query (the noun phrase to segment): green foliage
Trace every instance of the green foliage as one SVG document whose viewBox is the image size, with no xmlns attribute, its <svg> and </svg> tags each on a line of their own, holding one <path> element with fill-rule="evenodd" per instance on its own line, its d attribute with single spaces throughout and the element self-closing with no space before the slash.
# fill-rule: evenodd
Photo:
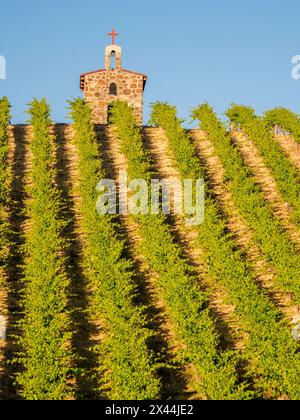
<svg viewBox="0 0 300 420">
<path fill-rule="evenodd" d="M 116 101 L 112 107 L 111 118 L 111 122 L 117 126 L 118 133 L 122 140 L 123 150 L 130 162 L 129 169 L 129 176 L 132 178 L 145 179 L 145 175 L 148 182 L 151 178 L 151 164 L 148 156 L 143 147 L 141 140 L 141 135 L 139 129 L 136 124 L 136 122 L 131 109 L 126 102 L 120 101 Z"/>
<path fill-rule="evenodd" d="M 273 215 L 272 210 L 266 201 L 251 172 L 245 164 L 241 155 L 235 146 L 231 143 L 231 139 L 224 126 L 218 119 L 210 106 L 205 104 L 194 111 L 194 116 L 200 120 L 202 129 L 207 132 L 223 165 L 225 172 L 224 176 L 227 182 L 227 186 L 234 198 L 235 202 L 242 214 L 254 233 L 254 238 L 261 251 L 276 269 L 276 280 L 281 288 L 285 291 L 292 294 L 297 302 L 300 302 L 300 290 L 298 282 L 298 274 L 300 271 L 300 263 L 299 258 L 287 234 L 282 228 L 280 223 Z"/>
<path fill-rule="evenodd" d="M 200 247 L 205 251 L 208 267 L 208 275 L 226 288 L 229 300 L 235 307 L 243 322 L 245 331 L 250 334 L 248 343 L 243 353 L 244 357 L 247 362 L 247 375 L 254 380 L 254 385 L 258 396 L 265 398 L 277 398 L 286 395 L 293 399 L 299 399 L 299 387 L 300 361 L 297 343 L 292 339 L 290 330 L 282 320 L 279 312 L 275 308 L 266 295 L 257 285 L 250 266 L 244 261 L 243 256 L 230 236 L 226 231 L 226 226 L 213 195 L 212 191 L 206 185 L 205 221 L 198 229 Z M 205 177 L 205 171 L 197 157 L 196 148 L 188 134 L 184 132 L 176 115 L 175 108 L 165 104 L 158 103 L 153 105 L 152 122 L 164 129 L 179 170 L 184 178 Z M 245 178 L 237 152 L 232 147 L 227 153 L 228 141 L 224 127 L 208 104 L 203 104 L 194 110 L 192 118 L 201 120 L 201 127 L 205 130 L 221 156 L 220 150 L 225 154 L 222 161 L 225 166 L 227 179 L 231 180 L 233 168 L 237 172 L 236 177 L 241 179 L 241 184 Z M 253 192 L 250 187 L 240 188 L 235 177 L 234 187 L 241 194 L 243 199 L 247 200 L 248 194 L 255 194 L 256 188 Z M 271 231 L 269 241 L 276 232 Z M 250 202 L 248 211 L 252 212 Z"/>
<path fill-rule="evenodd" d="M 32 155 L 32 167 L 30 174 L 32 181 L 29 191 L 31 197 L 27 206 L 30 227 L 26 235 L 26 260 L 24 268 L 24 316 L 21 322 L 22 335 L 18 341 L 22 350 L 19 359 L 24 371 L 17 376 L 17 383 L 21 388 L 20 395 L 27 400 L 60 400 L 69 398 L 73 395 L 68 383 L 70 373 L 71 355 L 69 347 L 70 336 L 68 332 L 69 324 L 69 315 L 67 311 L 67 289 L 70 284 L 65 272 L 65 260 L 63 256 L 63 250 L 65 243 L 60 236 L 64 222 L 60 218 L 59 213 L 61 204 L 59 195 L 54 185 L 55 172 L 53 168 L 54 151 L 53 139 L 49 132 L 49 126 L 51 122 L 49 107 L 44 99 L 42 101 L 34 100 L 30 105 L 29 111 L 33 132 L 30 147 Z"/>
<path fill-rule="evenodd" d="M 272 129 L 274 126 L 278 126 L 284 130 L 292 135 L 296 142 L 300 143 L 300 121 L 299 116 L 288 109 L 279 107 L 265 112 L 265 121 Z"/>
<path fill-rule="evenodd" d="M 8 180 L 9 176 L 8 171 L 8 154 L 9 150 L 8 139 L 8 128 L 10 121 L 11 116 L 10 105 L 7 98 L 4 97 L 0 99 L 0 266 L 5 265 L 6 249 L 8 242 L 8 225 L 5 219 L 4 212 L 4 208 L 8 201 L 9 192 L 8 185 Z M 0 277 L 0 287 L 6 287 L 4 278 L 1 272 Z"/>
<path fill-rule="evenodd" d="M 184 129 L 181 125 L 182 121 L 177 116 L 177 110 L 175 106 L 172 106 L 166 103 L 156 102 L 158 103 L 153 104 L 150 122 L 150 124 L 163 127 L 168 137 L 172 139 L 172 143 L 180 143 L 180 147 L 176 148 L 176 162 L 182 174 L 191 176 L 191 179 L 202 179 L 204 174 L 203 173 L 202 168 L 200 168 L 198 159 L 195 153 L 191 138 L 187 136 Z"/>
<path fill-rule="evenodd" d="M 0 203 L 5 203 L 7 196 L 8 191 L 7 180 L 7 160 L 9 148 L 8 143 L 8 126 L 10 122 L 11 114 L 9 101 L 6 97 L 0 98 Z"/>
<path fill-rule="evenodd" d="M 147 326 L 143 307 L 136 303 L 137 298 L 136 281 L 132 264 L 126 256 L 126 246 L 124 241 L 117 232 L 120 230 L 116 219 L 110 215 L 99 215 L 96 210 L 96 186 L 99 181 L 104 178 L 103 163 L 99 156 L 94 127 L 91 121 L 91 110 L 83 99 L 76 99 L 70 103 L 71 116 L 74 122 L 75 134 L 75 141 L 79 154 L 79 161 L 78 165 L 80 178 L 79 193 L 82 199 L 81 208 L 83 219 L 82 223 L 87 241 L 84 251 L 87 271 L 90 280 L 93 297 L 92 311 L 95 319 L 104 319 L 106 324 L 104 341 L 99 345 L 99 363 L 103 377 L 101 390 L 105 391 L 110 399 L 118 399 L 132 400 L 157 398 L 160 391 L 160 381 L 157 376 L 158 365 L 154 360 L 152 352 L 148 347 L 148 341 L 153 335 Z"/>
<path fill-rule="evenodd" d="M 278 188 L 284 200 L 292 206 L 292 218 L 300 229 L 300 175 L 296 168 L 291 165 L 289 159 L 283 152 L 280 146 L 272 135 L 268 121 L 256 116 L 253 109 L 245 106 L 237 105 L 232 105 L 230 109 L 227 111 L 227 115 L 231 122 L 235 124 L 239 128 L 255 143 L 267 167 L 270 168 L 277 183 Z"/>
<path fill-rule="evenodd" d="M 237 359 L 234 352 L 222 352 L 220 348 L 220 341 L 213 321 L 207 308 L 207 298 L 205 293 L 200 290 L 198 283 L 198 279 L 194 277 L 188 264 L 181 254 L 181 249 L 175 242 L 164 214 L 157 215 L 136 215 L 143 241 L 141 250 L 146 257 L 150 267 L 159 274 L 158 280 L 162 295 L 170 316 L 175 326 L 177 335 L 184 343 L 186 347 L 185 354 L 186 362 L 193 363 L 201 380 L 197 385 L 200 392 L 210 399 L 246 399 L 251 396 L 245 389 L 245 384 L 238 384 Z M 133 179 L 138 178 L 150 180 L 152 175 L 150 169 L 151 165 L 149 157 L 143 146 L 142 136 L 133 116 L 132 109 L 124 102 L 115 102 L 112 111 L 112 121 L 116 126 L 122 149 L 128 160 L 129 177 Z"/>
</svg>

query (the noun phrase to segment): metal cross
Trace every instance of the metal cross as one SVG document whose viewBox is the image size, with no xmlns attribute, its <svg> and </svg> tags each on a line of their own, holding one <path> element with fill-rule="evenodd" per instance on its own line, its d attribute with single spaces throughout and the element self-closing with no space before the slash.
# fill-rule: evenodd
<svg viewBox="0 0 300 420">
<path fill-rule="evenodd" d="M 109 34 L 107 35 L 112 37 L 112 45 L 116 44 L 115 43 L 115 36 L 119 36 L 119 33 L 115 32 L 115 29 L 112 29 L 112 32 L 108 33 Z"/>
</svg>

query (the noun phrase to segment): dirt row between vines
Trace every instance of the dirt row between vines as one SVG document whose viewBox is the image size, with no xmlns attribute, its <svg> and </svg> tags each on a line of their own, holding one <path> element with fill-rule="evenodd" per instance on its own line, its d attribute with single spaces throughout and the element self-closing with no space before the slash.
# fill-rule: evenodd
<svg viewBox="0 0 300 420">
<path fill-rule="evenodd" d="M 78 192 L 79 177 L 78 168 L 78 153 L 73 141 L 74 133 L 71 125 L 53 125 L 52 132 L 55 136 L 57 173 L 56 184 L 63 198 L 62 217 L 68 221 L 62 236 L 68 241 L 64 252 L 67 259 L 67 272 L 71 282 L 69 293 L 69 306 L 71 311 L 72 347 L 74 355 L 74 385 L 77 399 L 96 399 L 101 397 L 96 390 L 100 379 L 97 375 L 97 359 L 95 347 L 103 340 L 101 320 L 93 321 L 88 313 L 91 292 L 84 268 L 84 250 L 86 239 L 82 227 L 81 198 Z M 31 167 L 30 145 L 31 127 L 21 125 L 10 128 L 9 153 L 10 175 L 10 199 L 5 214 L 10 230 L 7 257 L 7 268 L 2 272 L 9 288 L 0 292 L 0 313 L 6 316 L 7 340 L 0 340 L 0 399 L 17 399 L 17 391 L 14 384 L 14 376 L 20 366 L 11 363 L 16 357 L 18 350 L 14 336 L 19 335 L 17 323 L 21 318 L 21 297 L 24 258 L 23 247 L 30 224 L 24 210 L 29 199 L 28 190 L 30 183 L 29 175 Z M 145 257 L 140 250 L 141 238 L 137 222 L 130 216 L 120 216 L 121 225 L 128 244 L 128 257 L 134 262 L 141 299 L 148 309 L 149 324 L 156 334 L 156 340 L 152 344 L 155 351 L 168 366 L 162 370 L 163 398 L 180 399 L 197 398 L 193 386 L 196 379 L 193 366 L 182 366 L 178 356 L 183 345 L 177 337 L 157 282 L 158 274 L 150 270 Z M 200 159 L 207 169 L 208 179 L 225 216 L 230 230 L 248 259 L 252 262 L 258 283 L 267 290 L 271 298 L 289 319 L 299 311 L 286 296 L 278 291 L 274 284 L 274 271 L 262 255 L 252 239 L 253 234 L 236 207 L 232 196 L 224 186 L 224 169 L 211 144 L 198 129 L 192 131 Z M 197 231 L 186 226 L 183 217 L 172 213 L 172 233 L 181 247 L 182 253 L 198 278 L 200 287 L 209 292 L 211 313 L 214 318 L 225 348 L 242 349 L 247 338 L 243 333 L 243 327 L 232 306 L 225 303 L 227 292 L 208 277 L 203 253 L 197 242 Z M 300 234 L 290 220 L 289 208 L 280 195 L 273 177 L 253 144 L 239 133 L 233 133 L 234 140 L 263 190 L 266 198 L 271 204 L 275 214 L 289 233 L 300 250 Z M 161 129 L 143 128 L 144 144 L 151 156 L 158 176 L 171 182 L 180 178 L 165 135 Z M 117 181 L 119 171 L 127 169 L 127 161 L 121 150 L 113 127 L 96 126 L 96 131 L 100 149 L 108 174 Z M 285 137 L 278 140 L 293 163 L 300 169 L 299 147 Z"/>
<path fill-rule="evenodd" d="M 203 251 L 199 246 L 197 242 L 198 235 L 196 229 L 186 225 L 184 218 L 180 215 L 176 214 L 172 210 L 172 218 L 174 233 L 181 247 L 183 254 L 189 263 L 199 280 L 199 287 L 208 292 L 210 297 L 210 308 L 212 316 L 215 320 L 216 325 L 224 346 L 224 348 L 241 349 L 244 345 L 245 338 L 240 321 L 234 312 L 234 306 L 225 303 L 227 296 L 226 290 L 214 281 L 212 281 L 207 274 L 207 269 Z M 180 174 L 176 168 L 176 164 L 172 156 L 167 139 L 162 129 L 156 129 L 151 128 L 143 130 L 145 147 L 148 149 L 153 160 L 155 169 L 159 176 L 170 184 L 174 181 L 182 180 Z"/>
<path fill-rule="evenodd" d="M 98 398 L 95 372 L 96 366 L 93 348 L 99 340 L 98 323 L 90 323 L 87 315 L 88 299 L 87 282 L 83 274 L 82 266 L 82 248 L 84 244 L 83 232 L 80 228 L 80 221 L 82 217 L 79 210 L 80 198 L 75 192 L 78 182 L 78 174 L 77 167 L 78 157 L 76 149 L 73 143 L 73 128 L 69 125 L 56 125 L 51 128 L 51 132 L 54 136 L 54 148 L 53 165 L 58 173 L 55 182 L 62 197 L 62 211 L 61 215 L 67 222 L 63 234 L 68 246 L 63 251 L 67 259 L 66 271 L 71 281 L 69 293 L 69 307 L 71 315 L 72 348 L 74 356 L 74 365 L 75 373 L 72 385 L 76 392 L 76 398 Z M 22 299 L 24 254 L 25 235 L 30 228 L 30 221 L 26 215 L 26 205 L 30 205 L 29 188 L 31 184 L 30 175 L 32 158 L 30 151 L 30 145 L 32 130 L 29 125 L 11 126 L 9 143 L 10 149 L 9 160 L 11 176 L 10 193 L 10 201 L 8 207 L 7 219 L 10 231 L 9 238 L 10 245 L 7 261 L 6 279 L 8 286 L 7 293 L 1 293 L 1 313 L 7 313 L 7 340 L 0 340 L 0 399 L 18 399 L 18 391 L 15 386 L 14 379 L 15 374 L 20 370 L 20 366 L 11 362 L 17 358 L 19 349 L 16 342 L 16 338 L 20 333 L 17 323 L 22 319 L 22 310 L 21 303 Z"/>
<path fill-rule="evenodd" d="M 90 292 L 88 279 L 85 273 L 83 251 L 86 241 L 86 237 L 82 227 L 81 198 L 78 193 L 79 181 L 78 163 L 79 159 L 77 148 L 74 144 L 74 131 L 71 125 L 57 125 L 52 129 L 56 139 L 56 184 L 60 192 L 63 202 L 61 217 L 67 222 L 62 235 L 67 242 L 64 254 L 67 264 L 66 270 L 70 280 L 69 299 L 69 306 L 71 317 L 71 326 L 72 340 L 71 345 L 74 357 L 75 376 L 73 385 L 75 389 L 75 399 L 96 399 L 100 397 L 97 391 L 99 384 L 99 379 L 96 372 L 98 363 L 95 348 L 102 338 L 101 329 L 101 320 L 96 321 L 91 319 L 88 313 Z"/>
<path fill-rule="evenodd" d="M 212 143 L 202 131 L 198 130 L 192 130 L 191 135 L 195 142 L 199 158 L 204 164 L 207 170 L 209 182 L 214 192 L 227 220 L 227 225 L 247 260 L 251 262 L 258 285 L 266 290 L 270 298 L 273 302 L 283 313 L 289 322 L 295 315 L 299 313 L 299 308 L 292 303 L 291 297 L 279 290 L 275 283 L 275 270 L 272 266 L 262 254 L 254 240 L 252 230 L 248 226 L 246 221 L 235 204 L 233 196 L 227 187 L 224 178 L 224 168 L 218 156 Z"/>
<path fill-rule="evenodd" d="M 280 220 L 282 225 L 288 233 L 297 250 L 300 251 L 300 233 L 295 224 L 291 220 L 291 209 L 289 204 L 285 202 L 280 193 L 273 175 L 270 169 L 265 164 L 263 159 L 254 143 L 242 133 L 234 130 L 231 133 L 234 143 L 240 151 L 246 163 L 251 170 L 256 180 L 261 187 L 265 197 L 272 207 L 275 216 Z"/>
<path fill-rule="evenodd" d="M 146 257 L 141 252 L 139 246 L 142 240 L 140 235 L 138 223 L 134 220 L 132 216 L 120 215 L 120 220 L 124 235 L 127 238 L 129 255 L 133 261 L 138 278 L 139 290 L 143 302 L 147 307 L 149 322 L 157 338 L 155 343 L 153 343 L 154 349 L 157 354 L 161 354 L 162 362 L 169 364 L 174 367 L 171 369 L 166 369 L 162 374 L 163 394 L 163 398 L 182 399 L 196 398 L 192 384 L 195 380 L 192 366 L 181 367 L 178 359 L 178 355 L 183 346 L 176 336 L 174 326 L 168 315 L 167 310 L 157 283 L 158 274 L 150 269 L 147 263 Z M 110 178 L 115 179 L 118 193 L 119 189 L 118 175 L 120 171 L 126 171 L 128 166 L 126 158 L 121 151 L 121 148 L 113 127 L 99 127 L 97 131 L 99 143 L 101 148 L 101 153 L 105 163 L 105 168 Z"/>
<path fill-rule="evenodd" d="M 292 164 L 300 171 L 300 144 L 295 141 L 292 136 L 283 134 L 278 134 L 274 133 L 274 138 L 278 143 L 281 147 L 283 151 L 289 159 Z"/>
</svg>

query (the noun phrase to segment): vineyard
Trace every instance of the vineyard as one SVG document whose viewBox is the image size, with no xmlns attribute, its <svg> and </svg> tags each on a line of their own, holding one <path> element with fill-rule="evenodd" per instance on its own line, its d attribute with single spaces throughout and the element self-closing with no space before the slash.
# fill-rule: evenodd
<svg viewBox="0 0 300 420">
<path fill-rule="evenodd" d="M 226 113 L 226 123 L 221 120 L 210 105 L 204 103 L 193 110 L 191 118 L 199 124 L 197 129 L 186 130 L 174 107 L 165 103 L 153 103 L 149 127 L 138 127 L 132 110 L 126 102 L 116 101 L 110 108 L 110 125 L 93 125 L 91 109 L 83 99 L 69 101 L 69 114 L 73 124 L 53 124 L 51 110 L 45 99 L 32 101 L 28 109 L 28 125 L 10 125 L 13 111 L 7 98 L 1 98 L 0 107 L 0 399 L 51 400 L 83 400 L 88 399 L 121 400 L 300 400 L 300 118 L 285 108 L 276 108 L 259 117 L 251 107 L 232 105 Z M 167 215 L 161 208 L 154 214 L 102 214 L 95 208 L 101 192 L 97 185 L 101 179 L 113 179 L 119 192 L 120 171 L 127 171 L 129 180 L 144 179 L 149 187 L 155 178 L 166 182 L 203 179 L 205 184 L 205 221 L 198 225 L 186 225 L 184 215 L 173 211 Z"/>
</svg>

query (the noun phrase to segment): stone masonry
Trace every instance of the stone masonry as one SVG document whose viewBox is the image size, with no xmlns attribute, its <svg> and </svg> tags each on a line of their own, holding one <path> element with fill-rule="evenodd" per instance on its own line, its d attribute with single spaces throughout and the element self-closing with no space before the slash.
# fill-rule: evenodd
<svg viewBox="0 0 300 420">
<path fill-rule="evenodd" d="M 107 124 L 109 119 L 109 105 L 116 100 L 124 100 L 133 108 L 138 124 L 142 125 L 143 119 L 143 93 L 147 79 L 146 75 L 121 68 L 121 63 L 122 51 L 120 46 L 114 45 L 106 46 L 105 55 L 105 69 L 98 70 L 82 74 L 80 78 L 80 87 L 83 92 L 86 99 L 92 108 L 93 116 L 93 122 L 97 124 Z M 115 59 L 115 65 L 112 64 Z"/>
</svg>

